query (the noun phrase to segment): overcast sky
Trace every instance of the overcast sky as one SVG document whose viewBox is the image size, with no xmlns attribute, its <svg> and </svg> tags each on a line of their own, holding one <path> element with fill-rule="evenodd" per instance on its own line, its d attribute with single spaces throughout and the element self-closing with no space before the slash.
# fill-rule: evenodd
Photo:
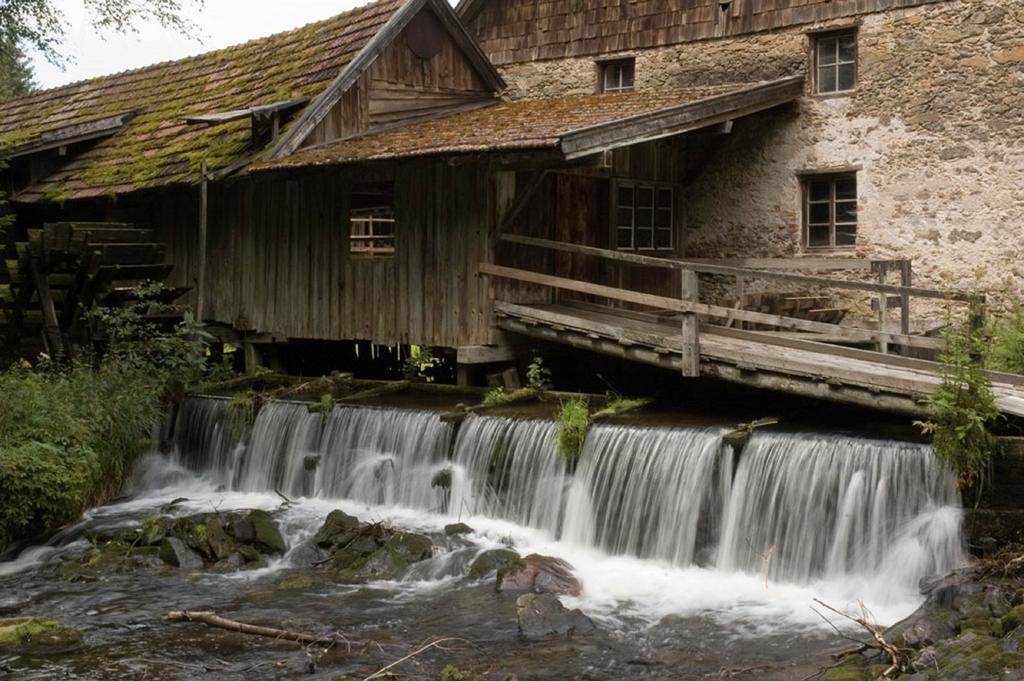
<svg viewBox="0 0 1024 681">
<path fill-rule="evenodd" d="M 193 19 L 200 29 L 202 41 L 188 40 L 179 34 L 156 26 L 142 26 L 138 34 L 99 36 L 90 25 L 80 0 L 55 0 L 65 12 L 71 26 L 63 51 L 75 60 L 62 70 L 37 57 L 33 59 L 38 86 L 45 88 L 188 56 L 244 42 L 251 39 L 287 30 L 321 19 L 333 16 L 353 7 L 365 4 L 370 0 L 231 0 L 207 0 L 205 9 Z"/>
</svg>

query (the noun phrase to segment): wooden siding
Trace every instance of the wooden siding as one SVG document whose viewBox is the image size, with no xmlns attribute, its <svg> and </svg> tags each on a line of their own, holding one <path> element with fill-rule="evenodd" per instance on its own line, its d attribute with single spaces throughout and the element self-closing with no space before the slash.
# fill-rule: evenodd
<svg viewBox="0 0 1024 681">
<path fill-rule="evenodd" d="M 727 2 L 715 0 L 480 0 L 468 6 L 470 29 L 492 62 L 499 65 L 549 59 L 595 55 L 662 46 L 683 42 L 762 31 L 850 16 L 924 4 L 939 0 L 734 0 Z"/>
<path fill-rule="evenodd" d="M 409 46 L 407 37 L 408 28 L 384 50 L 313 131 L 304 143 L 305 147 L 413 122 L 493 100 L 493 94 L 451 37 L 442 30 L 438 53 L 429 59 L 419 59 Z M 431 10 L 426 7 L 422 12 L 432 17 Z"/>
<path fill-rule="evenodd" d="M 487 174 L 470 165 L 451 167 L 442 162 L 405 163 L 394 168 L 397 230 L 395 256 L 379 257 L 350 256 L 348 249 L 348 187 L 352 175 L 333 170 L 281 179 L 239 182 L 219 192 L 210 214 L 206 306 L 208 319 L 283 337 L 332 340 L 363 339 L 386 344 L 417 343 L 454 347 L 490 341 L 490 306 L 482 280 L 476 276 L 477 264 L 487 257 L 491 202 Z"/>
</svg>

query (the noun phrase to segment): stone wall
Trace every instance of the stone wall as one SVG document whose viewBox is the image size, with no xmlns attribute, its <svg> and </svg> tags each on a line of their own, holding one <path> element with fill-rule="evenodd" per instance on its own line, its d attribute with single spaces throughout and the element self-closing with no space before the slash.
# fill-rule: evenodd
<svg viewBox="0 0 1024 681">
<path fill-rule="evenodd" d="M 797 106 L 738 121 L 688 189 L 689 256 L 789 256 L 803 253 L 799 172 L 858 167 L 858 256 L 913 258 L 916 285 L 979 287 L 994 293 L 1010 287 L 1023 294 L 1024 244 L 1024 3 L 993 0 L 948 0 L 934 4 L 859 17 L 858 88 L 849 96 L 823 98 L 806 95 Z M 763 80 L 807 72 L 810 50 L 809 30 L 855 25 L 850 19 L 768 33 L 696 42 L 635 52 L 638 90 L 712 83 Z M 502 69 L 514 97 L 594 91 L 597 67 L 588 57 L 508 65 Z"/>
</svg>

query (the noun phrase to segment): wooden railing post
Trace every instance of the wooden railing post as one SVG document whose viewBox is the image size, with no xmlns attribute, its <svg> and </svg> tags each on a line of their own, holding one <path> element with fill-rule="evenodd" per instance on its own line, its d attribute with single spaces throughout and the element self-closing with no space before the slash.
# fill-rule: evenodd
<svg viewBox="0 0 1024 681">
<path fill-rule="evenodd" d="M 879 291 L 877 295 L 878 308 L 877 317 L 878 331 L 881 333 L 886 333 L 888 324 L 888 303 L 889 299 L 887 293 Z M 886 285 L 889 265 L 889 261 L 881 261 L 873 263 L 877 272 L 879 285 Z M 878 351 L 882 353 L 888 353 L 888 344 L 886 340 L 880 339 L 878 343 Z"/>
<path fill-rule="evenodd" d="M 681 325 L 681 372 L 684 377 L 696 377 L 700 375 L 700 350 L 698 334 L 698 323 L 696 313 L 683 313 Z M 692 270 L 681 270 L 681 299 L 685 302 L 699 302 L 699 281 L 698 274 Z"/>
<path fill-rule="evenodd" d="M 905 335 L 910 335 L 910 324 L 911 319 L 910 314 L 910 294 L 905 291 L 900 294 L 901 324 L 901 333 Z M 901 287 L 906 289 L 912 287 L 912 261 L 908 259 L 903 259 L 900 263 Z"/>
</svg>

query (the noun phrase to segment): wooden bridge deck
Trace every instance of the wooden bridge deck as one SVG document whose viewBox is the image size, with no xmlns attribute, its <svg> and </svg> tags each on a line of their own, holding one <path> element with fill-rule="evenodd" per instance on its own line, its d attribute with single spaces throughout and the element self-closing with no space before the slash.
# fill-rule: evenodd
<svg viewBox="0 0 1024 681">
<path fill-rule="evenodd" d="M 700 374 L 737 383 L 815 398 L 859 405 L 915 415 L 926 413 L 921 401 L 940 384 L 939 363 L 803 339 L 790 334 L 743 330 L 702 323 L 699 329 Z M 565 302 L 555 305 L 521 305 L 496 301 L 495 306 L 499 327 L 507 331 L 678 371 L 682 370 L 684 341 L 679 314 L 638 312 L 581 302 Z M 993 388 L 1003 413 L 1024 417 L 1024 377 L 993 373 Z"/>
</svg>

